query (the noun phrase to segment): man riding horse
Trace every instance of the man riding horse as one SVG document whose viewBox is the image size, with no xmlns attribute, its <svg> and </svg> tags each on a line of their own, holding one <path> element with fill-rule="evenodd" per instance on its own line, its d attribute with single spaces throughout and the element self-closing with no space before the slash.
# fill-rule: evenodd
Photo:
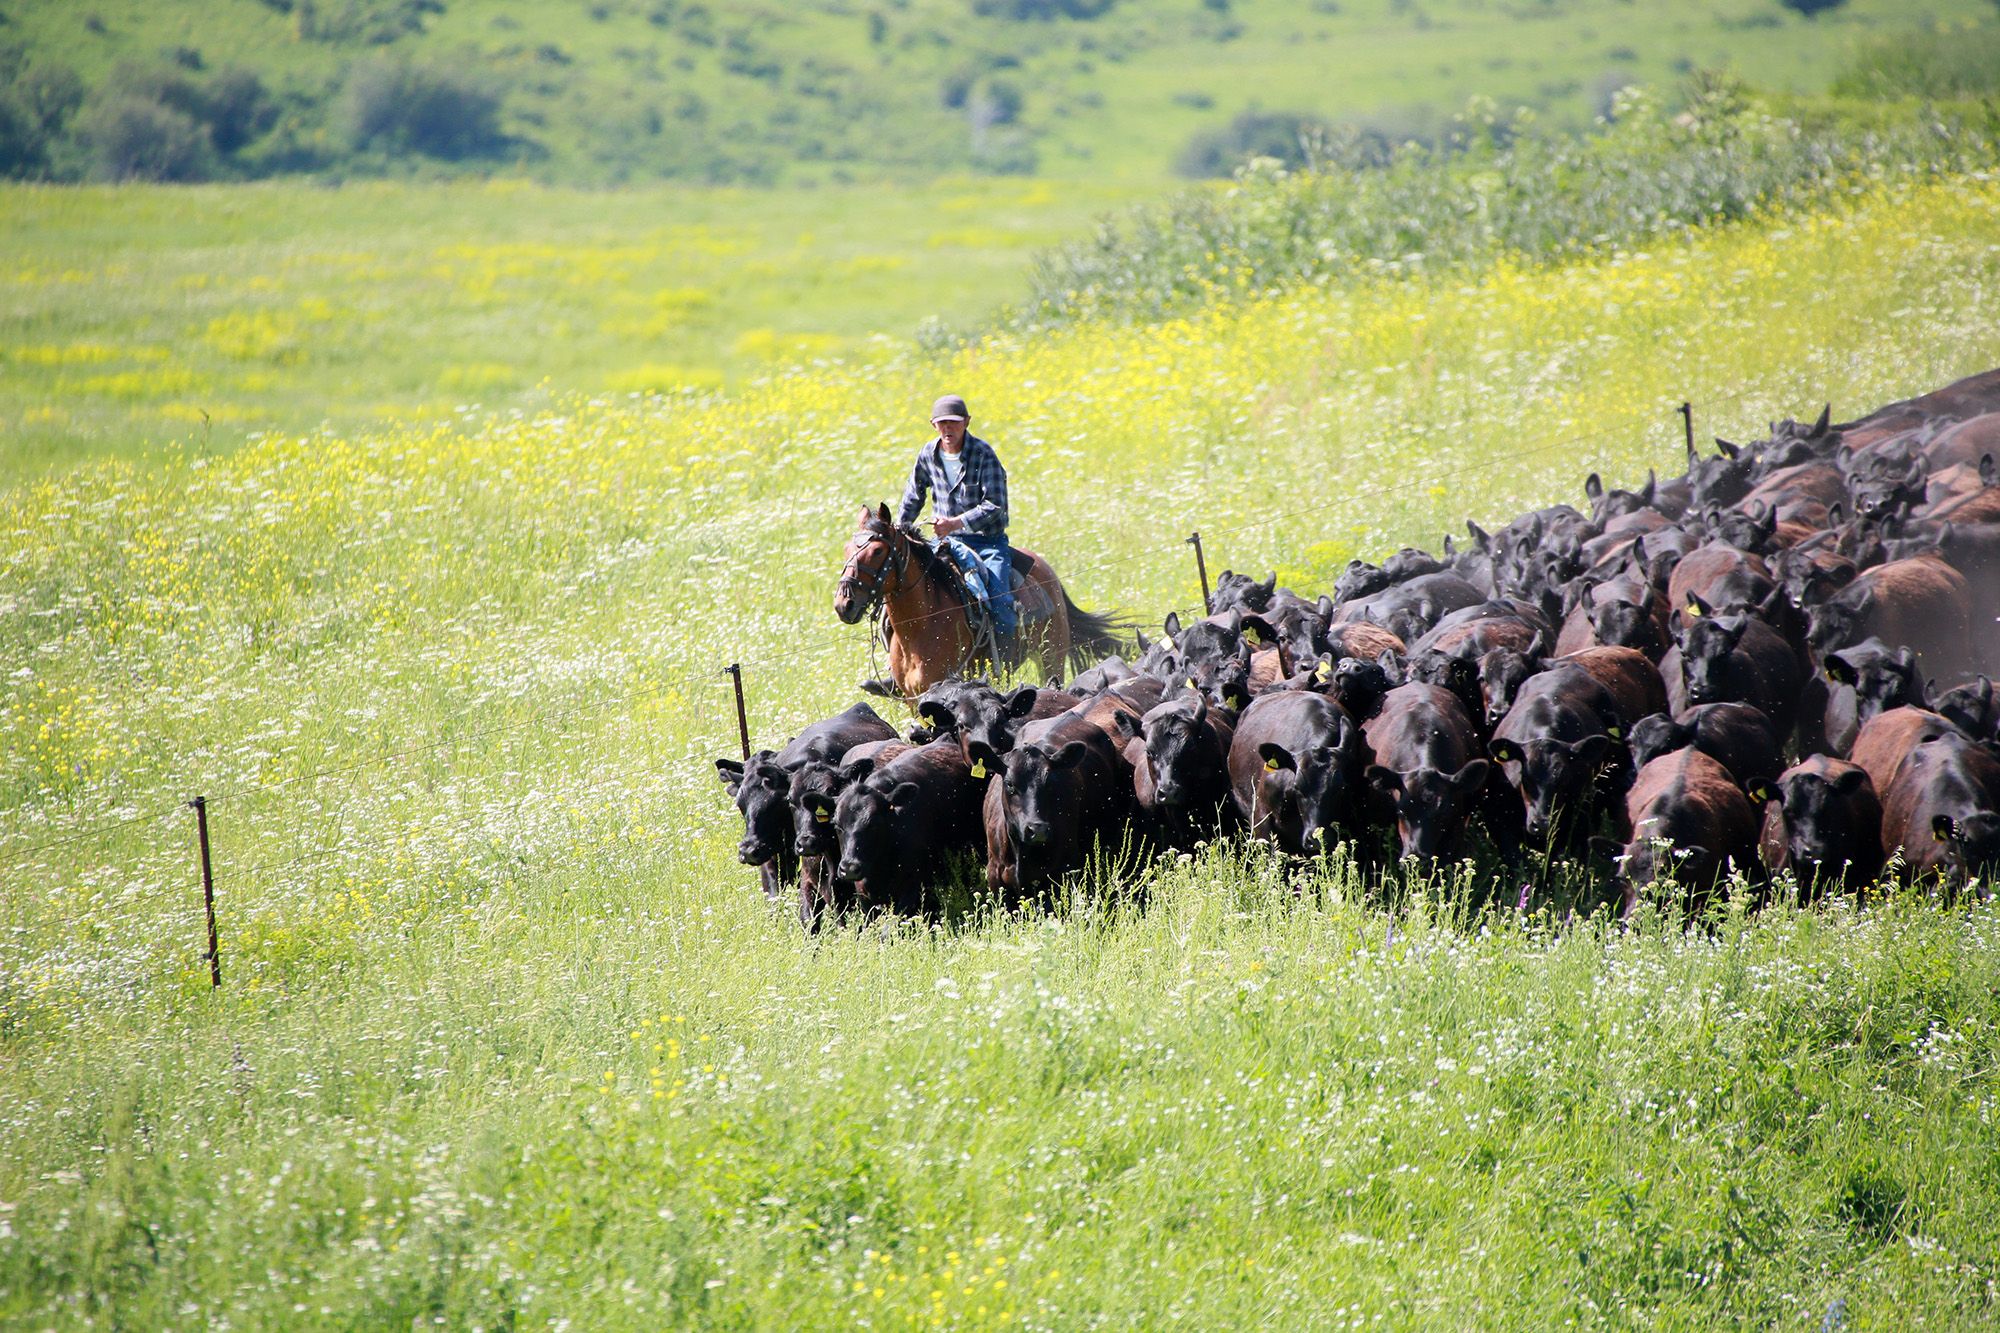
<svg viewBox="0 0 2000 1333">
<path fill-rule="evenodd" d="M 937 435 L 919 451 L 897 518 L 900 526 L 910 525 L 921 514 L 927 492 L 933 498 L 936 515 L 932 525 L 939 538 L 954 541 L 968 553 L 980 572 L 984 598 L 993 618 L 995 635 L 1003 644 L 1014 634 L 1016 617 L 1010 582 L 1011 551 L 1006 533 L 1008 518 L 1007 475 L 991 444 L 969 433 L 969 411 L 963 397 L 948 394 L 936 400 L 930 414 Z"/>
</svg>

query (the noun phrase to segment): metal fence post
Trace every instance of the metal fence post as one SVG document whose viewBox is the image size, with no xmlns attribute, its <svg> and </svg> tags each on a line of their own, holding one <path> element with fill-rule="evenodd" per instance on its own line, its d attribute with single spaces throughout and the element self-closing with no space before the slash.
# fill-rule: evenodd
<svg viewBox="0 0 2000 1333">
<path fill-rule="evenodd" d="M 207 958 L 210 968 L 212 990 L 221 986 L 218 932 L 213 883 L 212 862 L 207 810 L 204 796 L 198 795 L 189 802 L 196 815 L 207 933 Z"/>
<path fill-rule="evenodd" d="M 1196 530 L 1186 539 L 1186 543 L 1192 546 L 1194 550 L 1203 598 L 1204 614 L 1212 614 L 1212 601 L 1200 532 Z"/>
</svg>

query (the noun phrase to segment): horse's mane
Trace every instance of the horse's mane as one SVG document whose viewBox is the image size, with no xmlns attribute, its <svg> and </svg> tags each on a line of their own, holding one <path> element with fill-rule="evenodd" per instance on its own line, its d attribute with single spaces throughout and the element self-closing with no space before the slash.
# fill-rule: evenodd
<svg viewBox="0 0 2000 1333">
<path fill-rule="evenodd" d="M 954 562 L 922 537 L 913 526 L 899 526 L 884 523 L 879 519 L 871 519 L 865 529 L 872 535 L 882 537 L 900 536 L 908 544 L 913 558 L 924 577 L 935 587 L 968 603 L 972 600 L 962 572 Z"/>
</svg>

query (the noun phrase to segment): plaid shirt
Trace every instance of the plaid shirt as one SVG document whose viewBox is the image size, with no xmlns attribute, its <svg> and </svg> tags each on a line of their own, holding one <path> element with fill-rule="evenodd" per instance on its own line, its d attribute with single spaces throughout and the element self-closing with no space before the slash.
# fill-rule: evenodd
<svg viewBox="0 0 2000 1333">
<path fill-rule="evenodd" d="M 936 517 L 958 517 L 965 521 L 967 532 L 981 536 L 1004 538 L 1008 519 L 1006 473 L 990 444 L 968 433 L 961 449 L 962 474 L 956 488 L 949 485 L 942 461 L 940 442 L 934 439 L 920 451 L 901 504 L 899 523 L 907 525 L 921 514 L 927 492 L 935 498 Z"/>
</svg>

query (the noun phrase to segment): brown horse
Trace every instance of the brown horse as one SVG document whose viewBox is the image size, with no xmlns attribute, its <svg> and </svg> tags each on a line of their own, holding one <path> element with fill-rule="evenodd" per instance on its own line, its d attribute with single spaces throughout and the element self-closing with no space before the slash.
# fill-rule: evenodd
<svg viewBox="0 0 2000 1333">
<path fill-rule="evenodd" d="M 834 611 L 844 623 L 853 624 L 881 609 L 893 692 L 910 701 L 947 677 L 1034 659 L 1046 683 L 1058 683 L 1066 668 L 1083 669 L 1100 656 L 1121 650 L 1121 621 L 1080 611 L 1069 598 L 1047 561 L 1022 548 L 1014 548 L 1016 563 L 1024 566 L 1026 596 L 1037 590 L 1054 612 L 1045 618 L 1021 616 L 1013 650 L 1003 664 L 989 661 L 968 617 L 965 584 L 955 565 L 911 529 L 896 526 L 885 503 L 874 511 L 862 506 L 859 526 L 845 548 L 845 561 L 834 598 Z"/>
</svg>

